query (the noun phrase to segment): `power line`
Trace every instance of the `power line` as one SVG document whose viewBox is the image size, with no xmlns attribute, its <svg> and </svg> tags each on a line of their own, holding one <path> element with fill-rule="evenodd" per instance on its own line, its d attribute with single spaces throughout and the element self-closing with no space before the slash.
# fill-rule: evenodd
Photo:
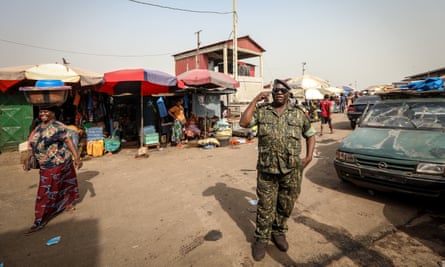
<svg viewBox="0 0 445 267">
<path fill-rule="evenodd" d="M 2 42 L 34 48 L 52 51 L 67 53 L 86 55 L 94 56 L 113 57 L 126 57 L 130 58 L 141 57 L 149 57 L 160 56 L 171 55 L 175 52 L 167 53 L 154 54 L 136 55 L 127 55 L 107 54 L 103 54 L 84 52 L 67 50 L 52 48 L 17 42 L 0 38 L 0 42 Z M 140 4 L 152 6 L 167 9 L 178 11 L 186 12 L 201 13 L 206 13 L 224 15 L 233 13 L 232 11 L 228 12 L 209 11 L 203 10 L 195 10 L 178 8 L 166 6 L 145 2 L 134 0 L 127 0 L 129 1 Z"/>
<path fill-rule="evenodd" d="M 127 0 L 129 1 L 140 4 L 152 6 L 161 8 L 173 10 L 178 11 L 188 12 L 197 13 L 220 14 L 219 15 L 231 14 L 233 13 L 232 11 L 228 12 L 209 11 L 204 11 L 185 9 L 172 7 L 156 4 L 145 2 L 133 0 Z"/>
<path fill-rule="evenodd" d="M 77 54 L 94 56 L 113 57 L 126 57 L 130 58 L 143 57 L 148 57 L 161 56 L 170 55 L 174 54 L 174 52 L 170 53 L 152 54 L 138 55 L 124 55 L 108 54 L 104 54 L 92 53 L 75 51 L 52 48 L 45 47 L 34 45 L 22 43 L 17 42 L 3 39 L 0 38 L 0 42 L 3 42 L 28 47 L 46 50 L 67 53 Z"/>
</svg>

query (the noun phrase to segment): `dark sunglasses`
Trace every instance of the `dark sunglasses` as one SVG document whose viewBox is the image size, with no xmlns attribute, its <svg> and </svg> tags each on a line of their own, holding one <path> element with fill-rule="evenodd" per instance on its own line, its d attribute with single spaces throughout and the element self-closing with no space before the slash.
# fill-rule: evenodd
<svg viewBox="0 0 445 267">
<path fill-rule="evenodd" d="M 288 93 L 289 90 L 286 88 L 273 88 L 272 91 L 274 93 L 278 93 L 280 90 L 283 94 Z"/>
</svg>

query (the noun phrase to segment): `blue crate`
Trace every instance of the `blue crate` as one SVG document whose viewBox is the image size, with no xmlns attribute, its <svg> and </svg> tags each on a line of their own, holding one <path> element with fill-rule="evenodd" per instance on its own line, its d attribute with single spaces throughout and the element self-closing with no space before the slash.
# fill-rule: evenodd
<svg viewBox="0 0 445 267">
<path fill-rule="evenodd" d="M 91 141 L 102 140 L 103 138 L 103 128 L 101 127 L 91 127 L 87 129 L 87 141 Z"/>
<path fill-rule="evenodd" d="M 157 133 L 152 133 L 148 134 L 145 134 L 144 137 L 144 144 L 154 144 L 159 143 L 159 134 Z"/>
<path fill-rule="evenodd" d="M 156 130 L 154 125 L 147 125 L 149 126 L 145 126 L 143 129 L 144 135 L 149 134 L 156 133 Z"/>
</svg>

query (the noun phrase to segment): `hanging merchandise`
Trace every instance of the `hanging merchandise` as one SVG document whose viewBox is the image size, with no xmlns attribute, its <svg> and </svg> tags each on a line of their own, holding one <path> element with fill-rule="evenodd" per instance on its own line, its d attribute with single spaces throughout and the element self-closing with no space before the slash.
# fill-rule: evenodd
<svg viewBox="0 0 445 267">
<path fill-rule="evenodd" d="M 185 109 L 189 109 L 189 100 L 187 95 L 184 95 L 183 100 L 184 105 L 183 103 L 184 110 Z"/>
<path fill-rule="evenodd" d="M 79 93 L 79 92 L 76 91 L 75 96 L 73 100 L 73 105 L 77 107 L 78 106 L 79 106 L 80 101 L 81 97 Z"/>
<path fill-rule="evenodd" d="M 93 122 L 94 121 L 93 112 L 93 101 L 92 97 L 91 92 L 89 92 L 88 97 L 87 110 L 88 108 L 88 120 L 89 122 Z"/>
<path fill-rule="evenodd" d="M 188 97 L 189 96 L 185 95 L 183 97 L 183 103 L 184 113 L 186 117 L 189 117 L 190 116 L 189 101 Z"/>
<path fill-rule="evenodd" d="M 150 100 L 146 102 L 146 106 L 144 110 L 144 126 L 150 125 L 154 125 L 155 123 L 155 117 L 154 110 L 153 101 Z"/>
<path fill-rule="evenodd" d="M 100 106 L 99 100 L 98 100 L 97 96 L 93 96 L 93 118 L 94 122 L 97 122 L 102 120 L 103 116 L 102 110 Z"/>
<path fill-rule="evenodd" d="M 162 97 L 161 97 L 157 100 L 157 104 L 159 112 L 161 118 L 167 117 L 168 115 L 167 109 L 166 108 L 165 103 Z"/>
<path fill-rule="evenodd" d="M 100 113 L 101 113 L 100 121 L 104 122 L 104 124 L 105 128 L 109 129 L 109 133 L 111 134 L 113 130 L 112 127 L 112 122 L 110 122 L 110 118 L 108 110 L 107 111 L 106 101 L 102 95 L 99 95 L 98 97 Z"/>
</svg>

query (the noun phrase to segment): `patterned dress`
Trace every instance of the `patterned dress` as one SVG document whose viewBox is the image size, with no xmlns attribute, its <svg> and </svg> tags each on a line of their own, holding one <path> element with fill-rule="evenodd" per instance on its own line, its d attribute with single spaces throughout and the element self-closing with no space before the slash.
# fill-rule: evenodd
<svg viewBox="0 0 445 267">
<path fill-rule="evenodd" d="M 40 166 L 39 177 L 40 175 L 35 207 L 35 218 L 34 225 L 37 227 L 43 227 L 50 219 L 70 205 L 79 198 L 79 192 L 75 168 L 72 159 L 72 155 L 65 143 L 66 138 L 71 138 L 65 125 L 56 121 L 54 121 L 44 128 L 41 124 L 36 127 L 30 135 L 29 141 L 32 150 L 35 154 L 39 162 Z"/>
<path fill-rule="evenodd" d="M 181 106 L 176 105 L 168 110 L 172 113 L 173 113 L 175 118 L 172 129 L 171 141 L 175 143 L 180 143 L 182 139 L 183 133 L 183 126 L 185 122 L 184 108 Z"/>
</svg>

